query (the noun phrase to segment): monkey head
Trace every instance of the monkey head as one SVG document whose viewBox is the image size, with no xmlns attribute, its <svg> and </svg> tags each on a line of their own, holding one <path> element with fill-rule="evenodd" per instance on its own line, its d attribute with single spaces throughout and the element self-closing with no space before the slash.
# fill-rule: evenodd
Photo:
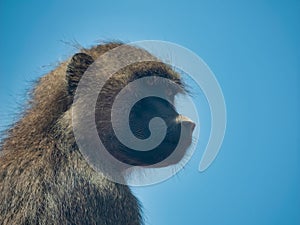
<svg viewBox="0 0 300 225">
<path fill-rule="evenodd" d="M 152 167 L 157 168 L 177 164 L 184 156 L 192 140 L 192 135 L 195 124 L 188 118 L 179 114 L 174 106 L 174 99 L 177 94 L 184 94 L 185 87 L 179 75 L 167 65 L 161 62 L 144 50 L 135 47 L 123 45 L 112 46 L 109 52 L 114 51 L 114 57 L 108 56 L 100 46 L 74 55 L 69 63 L 67 71 L 68 91 L 71 96 L 75 96 L 73 105 L 76 105 L 75 115 L 83 119 L 77 119 L 84 127 L 81 131 L 80 138 L 85 140 L 87 146 L 94 140 L 88 138 L 95 137 L 92 133 L 96 130 L 97 136 L 106 152 L 114 159 L 128 166 Z M 90 97 L 96 93 L 96 99 L 89 103 Z M 86 122 L 81 122 L 88 116 L 93 119 Z M 122 54 L 116 49 L 123 47 Z M 129 58 L 136 58 L 135 62 L 131 62 Z M 94 158 L 93 153 L 87 157 Z M 105 73 L 111 74 L 105 77 Z"/>
</svg>

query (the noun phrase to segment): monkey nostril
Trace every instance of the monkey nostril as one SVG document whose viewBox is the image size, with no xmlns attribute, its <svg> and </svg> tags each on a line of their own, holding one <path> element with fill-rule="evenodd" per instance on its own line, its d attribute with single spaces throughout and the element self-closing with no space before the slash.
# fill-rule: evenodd
<svg viewBox="0 0 300 225">
<path fill-rule="evenodd" d="M 192 132 L 195 128 L 196 124 L 193 122 L 191 122 L 191 126 Z"/>
<path fill-rule="evenodd" d="M 184 126 L 192 131 L 194 130 L 196 125 L 192 120 L 185 116 L 181 115 L 179 115 L 177 119 L 178 123 L 179 122 Z"/>
<path fill-rule="evenodd" d="M 191 129 L 192 132 L 195 128 L 195 126 L 196 126 L 194 122 L 190 121 L 182 121 L 182 125 L 190 129 Z"/>
</svg>

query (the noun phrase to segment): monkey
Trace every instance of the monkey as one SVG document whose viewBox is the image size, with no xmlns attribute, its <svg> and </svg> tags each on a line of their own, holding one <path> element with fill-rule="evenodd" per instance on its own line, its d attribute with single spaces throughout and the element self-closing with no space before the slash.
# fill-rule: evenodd
<svg viewBox="0 0 300 225">
<path fill-rule="evenodd" d="M 93 64 L 97 58 L 110 51 L 126 44 L 119 42 L 111 42 L 96 45 L 90 48 L 83 48 L 67 60 L 62 62 L 54 69 L 37 81 L 30 94 L 30 98 L 20 119 L 11 126 L 6 132 L 0 143 L 1 152 L 0 159 L 0 224 L 6 225 L 11 224 L 25 225 L 40 224 L 68 224 L 85 225 L 89 224 L 110 225 L 139 225 L 144 224 L 141 204 L 133 194 L 129 186 L 110 180 L 102 173 L 92 168 L 84 157 L 77 144 L 72 127 L 72 110 L 75 101 L 74 97 L 82 76 Z M 142 139 L 149 137 L 149 130 L 146 124 L 154 116 L 159 116 L 163 118 L 168 128 L 167 136 L 160 145 L 153 150 L 145 152 L 139 152 L 125 146 L 116 139 L 110 122 L 112 102 L 121 89 L 134 80 L 145 77 L 160 77 L 169 79 L 184 88 L 180 75 L 169 66 L 161 62 L 154 61 L 136 63 L 128 66 L 115 73 L 105 84 L 99 94 L 95 108 L 95 121 L 99 137 L 112 156 L 128 166 L 151 166 L 163 161 L 174 152 L 180 133 L 180 127 L 184 124 L 191 134 L 195 126 L 193 122 L 178 114 L 173 106 L 166 101 L 153 97 L 143 99 L 134 106 L 130 114 L 129 121 L 133 134 Z M 133 54 L 150 55 L 144 50 L 139 50 Z M 173 101 L 177 90 L 167 96 Z M 185 149 L 190 143 L 190 138 L 186 144 Z M 177 160 L 169 162 L 176 165 Z M 153 83 L 149 83 L 150 88 Z"/>
</svg>

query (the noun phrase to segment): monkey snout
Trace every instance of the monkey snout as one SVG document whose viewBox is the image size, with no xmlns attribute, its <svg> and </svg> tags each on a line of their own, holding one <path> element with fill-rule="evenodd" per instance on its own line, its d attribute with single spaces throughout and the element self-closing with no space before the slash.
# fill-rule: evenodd
<svg viewBox="0 0 300 225">
<path fill-rule="evenodd" d="M 178 115 L 178 117 L 176 119 L 177 123 L 179 123 L 184 127 L 191 130 L 192 131 L 193 131 L 196 125 L 191 119 L 187 117 L 182 115 Z"/>
</svg>

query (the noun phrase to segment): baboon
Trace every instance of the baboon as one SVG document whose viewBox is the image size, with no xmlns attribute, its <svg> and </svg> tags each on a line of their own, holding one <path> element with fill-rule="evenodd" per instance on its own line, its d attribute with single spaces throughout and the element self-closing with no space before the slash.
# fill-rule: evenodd
<svg viewBox="0 0 300 225">
<path fill-rule="evenodd" d="M 20 119 L 7 130 L 1 141 L 0 172 L 0 224 L 15 224 L 20 225 L 43 224 L 74 224 L 125 225 L 138 225 L 143 224 L 140 204 L 127 185 L 114 182 L 108 179 L 89 165 L 79 150 L 72 129 L 72 108 L 77 86 L 84 73 L 97 58 L 108 51 L 125 44 L 115 42 L 100 44 L 88 49 L 82 48 L 80 52 L 63 62 L 56 68 L 38 80 L 30 95 L 30 99 Z M 96 122 L 99 136 L 110 152 L 115 158 L 129 165 L 136 166 L 150 166 L 167 158 L 173 151 L 180 131 L 179 127 L 184 123 L 192 132 L 194 124 L 190 121 L 180 116 L 172 106 L 161 100 L 157 99 L 146 98 L 135 107 L 130 115 L 130 121 L 133 133 L 140 138 L 147 138 L 149 130 L 145 124 L 154 115 L 160 115 L 172 129 L 168 130 L 169 135 L 155 151 L 144 152 L 140 153 L 129 149 L 116 140 L 111 125 L 107 123 L 110 119 L 109 109 L 116 94 L 127 84 L 136 79 L 153 75 L 170 79 L 179 85 L 184 86 L 179 75 L 168 66 L 159 62 L 142 62 L 123 68 L 111 77 L 99 95 L 96 108 Z M 140 54 L 150 54 L 141 49 Z M 176 93 L 170 93 L 171 98 L 175 97 Z"/>
</svg>

